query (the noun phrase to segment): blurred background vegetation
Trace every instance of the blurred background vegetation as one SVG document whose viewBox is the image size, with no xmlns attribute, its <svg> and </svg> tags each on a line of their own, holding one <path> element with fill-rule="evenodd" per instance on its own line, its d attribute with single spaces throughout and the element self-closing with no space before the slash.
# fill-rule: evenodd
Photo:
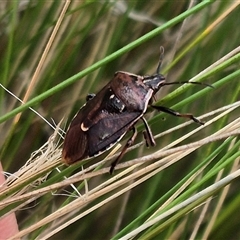
<svg viewBox="0 0 240 240">
<path fill-rule="evenodd" d="M 191 85 L 174 92 L 178 86 L 164 87 L 156 96 L 156 104 L 171 107 L 180 112 L 189 112 L 198 116 L 239 101 L 239 41 L 240 37 L 239 24 L 240 9 L 237 1 L 40 1 L 0 1 L 0 53 L 0 124 L 0 158 L 4 171 L 13 174 L 23 167 L 33 152 L 41 148 L 48 140 L 54 131 L 47 122 L 27 107 L 31 107 L 55 127 L 63 119 L 61 126 L 65 130 L 72 118 L 84 103 L 88 93 L 96 93 L 113 78 L 114 73 L 120 70 L 142 75 L 155 73 L 159 57 L 159 47 L 163 46 L 165 50 L 162 72 L 169 81 L 188 81 L 205 69 L 207 73 L 197 80 L 213 84 L 214 89 Z M 27 201 L 30 197 L 0 209 L 1 217 L 15 209 L 20 230 L 27 229 L 42 220 L 43 224 L 23 235 L 28 239 L 39 238 L 43 239 L 57 227 L 86 211 L 91 212 L 48 237 L 52 239 L 102 239 L 119 238 L 140 226 L 171 196 L 180 188 L 179 183 L 186 176 L 193 177 L 186 189 L 170 201 L 174 204 L 163 206 L 162 213 L 214 183 L 220 171 L 214 172 L 218 166 L 222 171 L 221 179 L 239 167 L 239 138 L 233 137 L 225 141 L 226 137 L 201 147 L 158 173 L 93 211 L 89 210 L 128 185 L 130 186 L 139 178 L 131 178 L 118 188 L 90 200 L 88 193 L 78 198 L 85 203 L 80 207 L 70 208 L 64 215 L 45 222 L 47 216 L 72 203 L 77 198 L 72 196 L 73 189 L 69 186 L 66 193 L 61 187 L 57 193 L 50 190 L 41 197 Z M 239 222 L 239 180 L 231 182 L 230 189 L 222 188 L 208 200 L 204 199 L 187 209 L 177 212 L 139 233 L 135 238 L 150 239 L 203 239 L 240 239 Z M 2 200 L 38 189 L 65 180 L 58 171 L 46 167 L 41 173 L 35 168 L 29 178 L 18 184 L 14 182 L 8 183 L 15 188 L 9 193 L 0 194 Z M 156 139 L 157 147 L 147 149 L 144 145 L 127 153 L 122 162 L 151 154 L 198 127 L 194 122 L 184 128 Z M 239 117 L 239 107 L 217 121 L 210 124 L 180 144 L 191 143 L 212 135 L 232 122 Z M 154 111 L 146 115 L 154 136 L 187 121 Z M 117 170 L 112 177 L 107 173 L 87 180 L 87 188 L 80 185 L 82 195 L 108 180 L 119 181 L 115 177 L 121 171 Z M 64 176 L 68 177 L 81 170 L 81 166 L 71 167 L 62 166 L 58 157 L 54 163 L 65 170 Z M 206 167 L 198 176 L 194 171 L 204 162 Z M 28 104 L 22 106 L 6 89 Z M 211 65 L 223 57 L 220 67 Z M 84 168 L 102 159 L 101 155 L 97 160 L 88 162 Z M 143 140 L 141 132 L 137 137 L 136 144 Z M 208 176 L 201 185 L 196 185 L 204 176 Z M 143 128 L 141 121 L 137 126 L 140 132 Z M 187 189 L 193 190 L 181 198 Z M 117 235 L 127 225 L 128 229 Z M 203 121 L 211 120 L 214 116 L 210 116 Z M 139 179 L 145 177 L 143 172 Z"/>
</svg>

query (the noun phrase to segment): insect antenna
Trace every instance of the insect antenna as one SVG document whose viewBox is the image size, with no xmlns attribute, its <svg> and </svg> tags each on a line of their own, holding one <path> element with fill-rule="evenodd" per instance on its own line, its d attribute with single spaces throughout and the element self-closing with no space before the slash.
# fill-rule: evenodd
<svg viewBox="0 0 240 240">
<path fill-rule="evenodd" d="M 206 83 L 196 82 L 182 81 L 179 81 L 175 82 L 164 82 L 160 85 L 163 86 L 169 85 L 180 84 L 190 84 L 203 85 L 208 87 L 215 88 L 210 84 Z"/>
<path fill-rule="evenodd" d="M 159 61 L 156 73 L 159 74 L 160 74 L 161 67 L 162 61 L 163 63 L 164 53 L 164 47 L 160 46 L 160 54 Z"/>
<path fill-rule="evenodd" d="M 175 82 L 163 82 L 162 81 L 161 86 L 171 85 L 178 84 L 183 84 L 188 83 L 186 84 L 191 83 L 189 84 L 203 85 L 208 87 L 215 88 L 211 85 L 206 83 L 196 82 L 182 81 L 179 81 Z M 159 62 L 158 64 L 156 73 L 160 75 L 161 65 L 163 61 L 164 55 L 164 47 L 162 46 L 160 46 L 160 53 Z"/>
</svg>

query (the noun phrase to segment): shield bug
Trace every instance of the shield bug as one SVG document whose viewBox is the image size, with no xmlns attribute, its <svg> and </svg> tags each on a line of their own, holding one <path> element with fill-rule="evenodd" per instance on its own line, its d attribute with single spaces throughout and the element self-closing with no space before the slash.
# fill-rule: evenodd
<svg viewBox="0 0 240 240">
<path fill-rule="evenodd" d="M 145 127 L 144 135 L 147 145 L 155 146 L 155 141 L 152 132 L 144 116 L 148 106 L 160 111 L 176 116 L 192 119 L 195 123 L 204 124 L 191 114 L 182 114 L 166 107 L 162 106 L 156 106 L 152 105 L 154 95 L 165 85 L 188 83 L 188 82 L 172 82 L 167 83 L 164 76 L 160 73 L 160 69 L 164 52 L 162 47 L 161 49 L 160 60 L 157 69 L 156 74 L 149 76 L 142 76 L 131 73 L 120 71 L 116 72 L 112 80 L 95 95 L 93 94 L 88 95 L 86 104 L 81 108 L 72 121 L 66 134 L 63 146 L 62 155 L 63 159 L 66 164 L 70 165 L 78 161 L 98 155 L 104 152 L 120 141 L 127 132 L 132 131 L 132 135 L 117 158 L 112 164 L 109 172 L 112 173 L 116 165 L 126 151 L 128 147 L 132 145 L 137 135 L 135 125 L 140 118 L 143 122 Z M 194 84 L 203 84 L 196 82 L 189 82 Z"/>
</svg>

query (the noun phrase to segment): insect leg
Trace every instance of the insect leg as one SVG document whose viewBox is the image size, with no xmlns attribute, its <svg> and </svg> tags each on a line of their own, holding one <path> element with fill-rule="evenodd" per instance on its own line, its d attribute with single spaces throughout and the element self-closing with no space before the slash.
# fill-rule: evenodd
<svg viewBox="0 0 240 240">
<path fill-rule="evenodd" d="M 131 146 L 134 142 L 135 139 L 137 135 L 137 131 L 135 127 L 133 125 L 132 129 L 133 133 L 129 140 L 128 140 L 126 144 L 123 148 L 121 152 L 115 161 L 112 162 L 110 170 L 110 174 L 112 174 L 114 170 L 115 167 L 120 160 L 126 152 L 127 148 Z"/>
<path fill-rule="evenodd" d="M 142 120 L 145 126 L 146 130 L 146 131 L 143 132 L 144 138 L 145 138 L 147 147 L 150 146 L 148 145 L 155 146 L 156 144 L 156 143 L 154 139 L 153 135 L 149 126 L 145 118 L 143 117 L 141 117 Z"/>
<path fill-rule="evenodd" d="M 151 145 L 149 137 L 146 131 L 144 129 L 143 134 L 146 146 L 147 147 L 149 147 Z"/>
<path fill-rule="evenodd" d="M 157 106 L 151 105 L 151 107 L 159 111 L 161 111 L 175 116 L 180 117 L 192 119 L 193 121 L 199 124 L 203 125 L 205 124 L 196 118 L 191 114 L 185 113 L 183 114 L 169 108 L 162 106 Z"/>
</svg>

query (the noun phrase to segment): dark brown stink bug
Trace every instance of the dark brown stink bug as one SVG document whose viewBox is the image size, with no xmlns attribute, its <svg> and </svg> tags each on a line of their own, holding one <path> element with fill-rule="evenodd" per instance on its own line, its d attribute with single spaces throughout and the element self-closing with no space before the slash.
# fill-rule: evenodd
<svg viewBox="0 0 240 240">
<path fill-rule="evenodd" d="M 140 118 L 143 122 L 146 129 L 144 136 L 148 145 L 155 146 L 155 141 L 150 128 L 144 116 L 148 106 L 160 111 L 179 117 L 183 117 L 191 119 L 197 123 L 203 124 L 191 114 L 182 114 L 163 106 L 156 106 L 152 105 L 154 95 L 158 92 L 160 88 L 166 85 L 186 83 L 189 82 L 173 82 L 167 83 L 164 76 L 160 74 L 160 68 L 163 57 L 163 48 L 161 48 L 160 60 L 158 65 L 156 74 L 149 76 L 141 76 L 126 72 L 120 71 L 115 73 L 114 78 L 95 95 L 88 95 L 86 104 L 81 108 L 72 121 L 66 134 L 63 146 L 62 155 L 63 159 L 66 164 L 70 165 L 78 161 L 98 155 L 106 151 L 123 138 L 126 133 L 131 130 L 133 132 L 132 135 L 123 148 L 120 154 L 112 164 L 109 172 L 112 173 L 116 165 L 126 151 L 128 147 L 132 145 L 136 137 L 137 133 L 135 125 Z M 197 82 L 190 82 L 188 83 L 201 84 Z"/>
</svg>

